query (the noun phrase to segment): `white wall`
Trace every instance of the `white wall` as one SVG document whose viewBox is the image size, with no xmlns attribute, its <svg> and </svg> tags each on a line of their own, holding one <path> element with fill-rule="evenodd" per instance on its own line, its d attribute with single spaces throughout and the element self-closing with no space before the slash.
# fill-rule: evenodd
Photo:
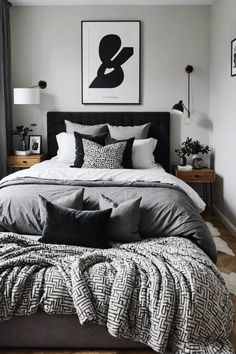
<svg viewBox="0 0 236 354">
<path fill-rule="evenodd" d="M 18 123 L 38 122 L 39 126 L 33 133 L 46 135 L 46 111 L 51 110 L 88 111 L 140 111 L 169 111 L 174 103 L 181 99 L 187 102 L 187 75 L 184 68 L 188 64 L 193 65 L 195 70 L 192 75 L 192 101 L 193 117 L 191 126 L 186 126 L 184 120 L 174 117 L 171 122 L 172 162 L 176 159 L 174 149 L 180 141 L 189 136 L 199 139 L 202 143 L 207 144 L 209 140 L 209 122 L 208 118 L 209 104 L 210 22 L 210 7 L 206 6 L 92 6 L 82 6 L 78 7 L 15 7 L 11 8 L 12 34 L 12 53 L 13 87 L 26 87 L 37 82 L 41 79 L 46 80 L 48 84 L 48 88 L 42 92 L 42 103 L 40 107 L 24 106 L 14 106 L 14 126 Z M 81 74 L 80 70 L 81 62 L 81 20 L 105 20 L 115 20 L 142 20 L 142 83 L 142 104 L 138 106 L 82 106 L 81 101 Z"/>
<path fill-rule="evenodd" d="M 210 116 L 212 124 L 212 130 L 210 133 L 210 142 L 214 148 L 215 152 L 215 168 L 217 175 L 217 182 L 215 188 L 215 204 L 224 217 L 236 228 L 236 116 L 235 112 L 236 96 L 236 77 L 231 77 L 230 72 L 231 50 L 231 40 L 236 38 L 236 0 L 216 0 L 212 6 L 211 21 L 211 52 L 210 97 Z"/>
</svg>

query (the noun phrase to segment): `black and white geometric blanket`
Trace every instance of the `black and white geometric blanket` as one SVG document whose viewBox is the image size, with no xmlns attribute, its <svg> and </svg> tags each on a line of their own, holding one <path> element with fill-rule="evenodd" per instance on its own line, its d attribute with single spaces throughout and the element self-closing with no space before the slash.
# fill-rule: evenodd
<svg viewBox="0 0 236 354">
<path fill-rule="evenodd" d="M 95 323 L 107 326 L 109 333 L 114 336 L 128 338 L 147 344 L 159 353 L 164 353 L 168 345 L 174 353 L 199 353 L 235 353 L 227 338 L 232 325 L 233 307 L 222 277 L 208 256 L 191 241 L 180 237 L 158 238 L 127 244 L 117 244 L 107 250 L 98 250 L 72 246 L 48 245 L 29 240 L 12 233 L 1 233 L 0 240 L 0 321 L 8 320 L 15 315 L 29 315 L 34 313 L 40 308 L 49 313 L 59 313 L 64 314 L 77 313 L 80 323 Z"/>
</svg>

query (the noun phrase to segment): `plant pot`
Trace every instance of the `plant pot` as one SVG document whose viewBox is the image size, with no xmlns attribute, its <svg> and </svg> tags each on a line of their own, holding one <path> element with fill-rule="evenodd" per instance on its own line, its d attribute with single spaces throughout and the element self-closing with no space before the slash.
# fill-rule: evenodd
<svg viewBox="0 0 236 354">
<path fill-rule="evenodd" d="M 194 169 L 198 169 L 202 168 L 202 159 L 198 154 L 194 154 L 193 156 L 192 154 L 192 165 Z"/>
<path fill-rule="evenodd" d="M 27 143 L 25 138 L 21 137 L 20 137 L 19 141 L 18 150 L 21 151 L 27 151 Z"/>
<path fill-rule="evenodd" d="M 187 161 L 185 156 L 180 156 L 179 165 L 181 166 L 185 166 L 186 165 L 186 161 Z"/>
</svg>

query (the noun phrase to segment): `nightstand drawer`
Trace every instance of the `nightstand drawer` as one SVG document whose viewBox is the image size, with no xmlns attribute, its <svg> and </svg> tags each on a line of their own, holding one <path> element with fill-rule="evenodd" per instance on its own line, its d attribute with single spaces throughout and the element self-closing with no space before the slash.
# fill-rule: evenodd
<svg viewBox="0 0 236 354">
<path fill-rule="evenodd" d="M 45 159 L 45 155 L 41 154 L 39 155 L 31 155 L 21 156 L 17 156 L 11 155 L 13 156 L 8 156 L 8 167 L 21 168 L 28 168 L 44 160 Z"/>
<path fill-rule="evenodd" d="M 176 170 L 176 176 L 186 182 L 198 183 L 205 183 L 214 182 L 215 180 L 215 173 L 213 170 L 207 169 L 198 169 L 200 170 L 194 169 L 196 170 L 186 171 Z"/>
</svg>

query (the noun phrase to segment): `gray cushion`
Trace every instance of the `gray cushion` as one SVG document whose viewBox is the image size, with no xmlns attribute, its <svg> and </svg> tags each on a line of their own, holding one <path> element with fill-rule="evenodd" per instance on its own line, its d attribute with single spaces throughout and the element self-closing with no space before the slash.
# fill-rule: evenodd
<svg viewBox="0 0 236 354">
<path fill-rule="evenodd" d="M 113 144 L 108 145 L 103 147 L 103 146 L 97 143 L 90 141 L 86 139 L 82 139 L 83 146 L 84 152 L 84 162 L 82 166 L 84 168 L 93 168 L 118 169 L 123 168 L 121 164 L 122 164 L 123 156 L 127 143 L 125 142 L 121 142 Z"/>
<path fill-rule="evenodd" d="M 108 124 L 109 133 L 111 138 L 118 140 L 131 139 L 129 138 L 142 139 L 146 139 L 148 135 L 149 129 L 151 125 L 151 123 L 146 123 L 148 124 L 133 126 L 113 126 Z"/>
<path fill-rule="evenodd" d="M 101 194 L 99 200 L 99 205 L 100 209 L 104 210 L 112 207 L 112 212 L 110 222 L 108 229 L 108 232 L 110 240 L 120 242 L 133 242 L 141 240 L 141 236 L 139 232 L 140 214 L 140 204 L 142 197 L 126 201 L 118 204 L 109 198 Z"/>
<path fill-rule="evenodd" d="M 83 201 L 84 189 L 81 189 L 75 192 L 57 199 L 53 198 L 50 196 L 47 197 L 48 201 L 60 207 L 69 208 L 79 210 L 83 210 Z M 40 227 L 42 231 L 45 224 L 47 214 L 44 203 L 42 202 L 42 198 L 39 194 L 38 199 L 39 206 L 40 212 Z"/>
<path fill-rule="evenodd" d="M 96 135 L 106 133 L 108 132 L 107 124 L 89 125 L 84 125 L 76 123 L 71 122 L 67 120 L 65 120 L 66 130 L 66 132 L 70 134 L 74 134 L 74 132 L 77 132 L 81 134 L 92 135 Z"/>
</svg>

